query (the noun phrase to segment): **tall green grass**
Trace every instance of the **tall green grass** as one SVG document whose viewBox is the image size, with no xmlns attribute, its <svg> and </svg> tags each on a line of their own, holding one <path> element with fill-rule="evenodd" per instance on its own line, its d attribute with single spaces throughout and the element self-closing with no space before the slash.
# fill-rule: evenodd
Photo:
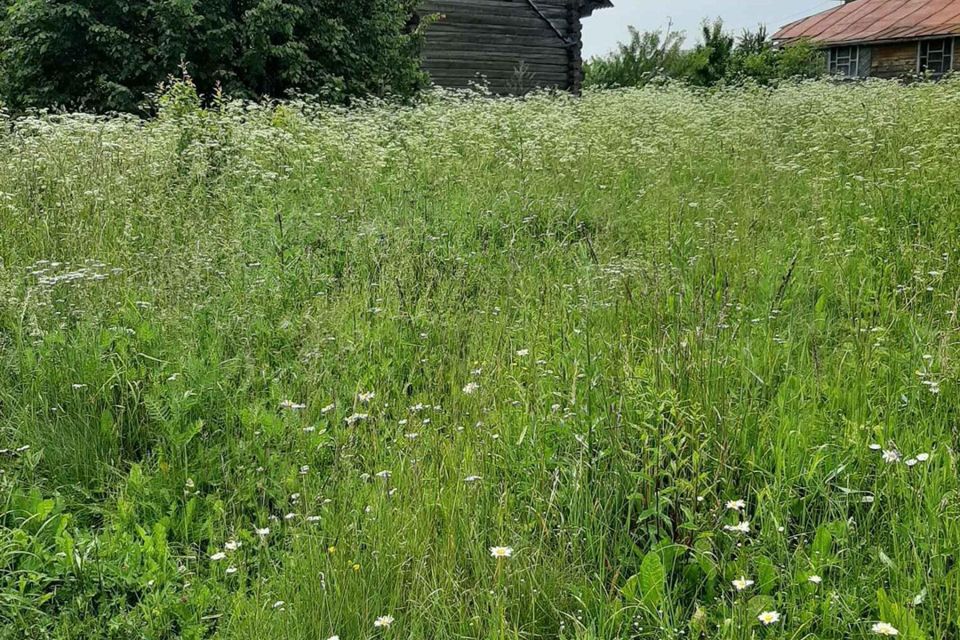
<svg viewBox="0 0 960 640">
<path fill-rule="evenodd" d="M 960 305 L 960 85 L 825 84 L 699 92 L 675 87 L 497 101 L 439 95 L 414 108 L 376 104 L 344 111 L 308 104 L 196 106 L 185 87 L 176 87 L 155 121 L 57 114 L 5 120 L 0 140 L 0 450 L 0 638 L 579 638 L 862 638 L 891 624 L 903 638 L 960 638 L 957 310 Z M 510 558 L 492 558 L 494 546 L 510 547 Z M 763 611 L 780 614 L 770 626 L 757 619 Z"/>
</svg>

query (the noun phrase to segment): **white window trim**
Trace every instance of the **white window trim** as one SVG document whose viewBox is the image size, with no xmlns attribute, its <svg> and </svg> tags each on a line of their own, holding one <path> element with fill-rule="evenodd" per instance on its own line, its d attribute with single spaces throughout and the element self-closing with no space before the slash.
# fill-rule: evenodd
<svg viewBox="0 0 960 640">
<path fill-rule="evenodd" d="M 950 46 L 950 56 L 951 64 L 949 69 L 945 73 L 954 70 L 960 70 L 960 66 L 958 66 L 956 54 L 957 48 L 957 42 L 960 38 L 947 36 L 940 38 L 929 38 L 918 41 L 917 46 L 917 53 L 916 72 L 919 77 L 923 72 L 922 67 L 922 49 L 924 42 L 929 42 L 939 40 L 943 40 L 948 42 Z M 944 75 L 942 74 L 934 74 L 937 75 Z"/>
<path fill-rule="evenodd" d="M 861 50 L 861 45 L 846 45 L 844 46 L 836 46 L 829 49 L 827 64 L 828 64 L 828 74 L 844 78 L 860 78 Z M 842 48 L 847 48 L 851 50 L 851 61 L 855 60 L 855 73 L 843 75 L 834 72 L 837 51 Z M 919 60 L 919 52 L 918 54 L 918 62 Z"/>
</svg>

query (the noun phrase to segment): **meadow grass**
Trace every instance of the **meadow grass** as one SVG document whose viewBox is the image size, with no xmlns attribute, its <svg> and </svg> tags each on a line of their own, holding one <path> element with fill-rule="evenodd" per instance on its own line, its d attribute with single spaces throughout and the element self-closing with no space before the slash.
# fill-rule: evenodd
<svg viewBox="0 0 960 640">
<path fill-rule="evenodd" d="M 415 107 L 373 104 L 348 111 L 301 102 L 262 106 L 225 102 L 201 110 L 187 85 L 175 85 L 153 121 L 63 114 L 2 120 L 0 164 L 0 638 L 445 639 L 864 638 L 894 632 L 907 639 L 960 638 L 960 524 L 957 335 L 960 300 L 960 84 L 871 83 L 698 91 L 673 87 L 506 101 L 435 95 Z"/>
</svg>

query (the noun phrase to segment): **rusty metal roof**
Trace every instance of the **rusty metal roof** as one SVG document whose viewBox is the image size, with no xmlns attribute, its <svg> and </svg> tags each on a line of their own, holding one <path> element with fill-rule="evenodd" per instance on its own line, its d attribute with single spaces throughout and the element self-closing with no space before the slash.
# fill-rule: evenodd
<svg viewBox="0 0 960 640">
<path fill-rule="evenodd" d="M 776 42 L 787 42 L 800 39 L 809 39 L 818 44 L 825 45 L 889 41 L 953 35 L 960 35 L 960 0 L 855 0 L 843 5 L 786 25 L 772 37 Z"/>
</svg>

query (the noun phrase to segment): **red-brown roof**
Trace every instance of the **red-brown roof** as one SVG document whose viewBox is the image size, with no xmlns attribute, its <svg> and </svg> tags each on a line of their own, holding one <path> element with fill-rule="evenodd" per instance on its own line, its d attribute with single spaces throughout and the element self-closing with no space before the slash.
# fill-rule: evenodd
<svg viewBox="0 0 960 640">
<path fill-rule="evenodd" d="M 774 41 L 785 42 L 805 38 L 823 45 L 914 39 L 960 34 L 960 0 L 856 0 L 785 26 L 773 36 Z"/>
</svg>

